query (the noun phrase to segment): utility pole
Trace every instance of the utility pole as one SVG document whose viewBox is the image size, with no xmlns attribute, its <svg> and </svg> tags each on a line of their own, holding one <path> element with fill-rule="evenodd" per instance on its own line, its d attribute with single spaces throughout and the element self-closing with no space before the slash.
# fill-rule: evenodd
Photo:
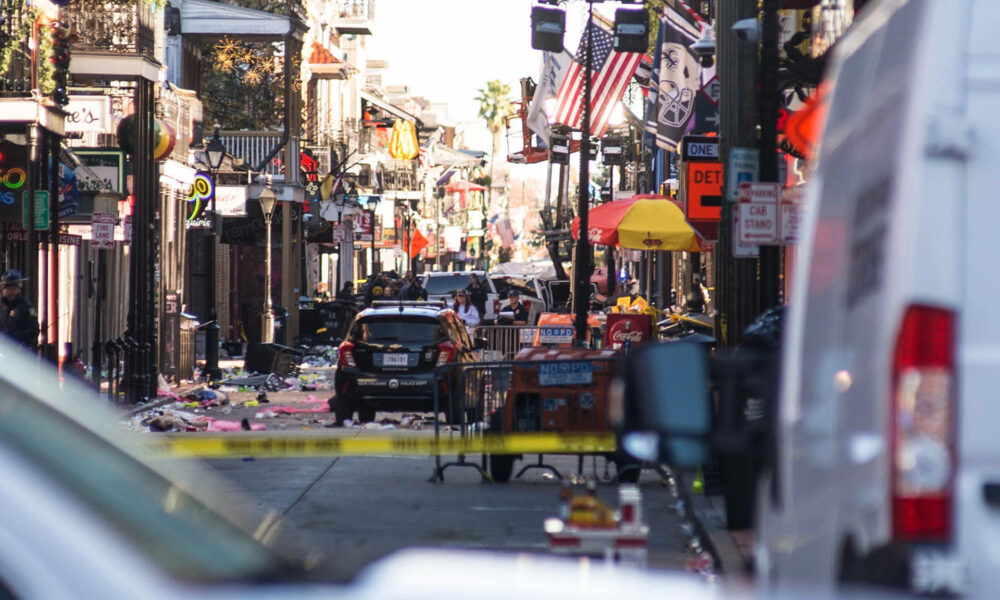
<svg viewBox="0 0 1000 600">
<path fill-rule="evenodd" d="M 730 151 L 735 147 L 753 147 L 757 145 L 754 101 L 756 92 L 757 47 L 742 41 L 732 31 L 733 24 L 740 20 L 757 17 L 755 3 L 742 0 L 717 0 L 716 26 L 717 30 L 717 71 L 721 86 L 720 111 L 720 149 L 725 171 L 728 175 Z M 757 260 L 744 258 L 733 259 L 733 234 L 732 223 L 734 203 L 728 200 L 735 195 L 735 190 L 728 190 L 728 181 L 724 181 L 723 198 L 719 242 L 716 247 L 716 325 L 717 337 L 723 346 L 737 346 L 744 329 L 758 313 L 756 280 Z"/>
<path fill-rule="evenodd" d="M 780 84 L 778 78 L 779 0 L 763 0 L 761 25 L 760 76 L 761 80 L 759 106 L 760 134 L 760 180 L 766 182 L 778 182 L 779 178 L 777 147 L 777 123 L 779 104 Z M 781 246 L 762 246 L 760 258 L 760 279 L 759 298 L 761 312 L 779 304 Z"/>
<path fill-rule="evenodd" d="M 589 177 L 591 110 L 592 30 L 593 24 L 593 1 L 588 0 L 588 16 L 584 37 L 585 67 L 583 71 L 583 90 L 582 133 L 580 149 L 579 185 L 578 203 L 579 235 L 575 249 L 573 303 L 575 333 L 577 342 L 582 343 L 586 340 L 589 305 L 589 283 L 591 271 L 591 252 L 589 240 Z"/>
</svg>

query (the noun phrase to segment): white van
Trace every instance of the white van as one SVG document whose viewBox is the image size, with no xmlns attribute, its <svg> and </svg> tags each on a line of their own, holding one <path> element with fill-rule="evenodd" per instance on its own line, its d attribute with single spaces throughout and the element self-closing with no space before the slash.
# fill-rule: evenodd
<svg viewBox="0 0 1000 600">
<path fill-rule="evenodd" d="M 870 3 L 847 35 L 837 43 L 829 73 L 833 91 L 815 174 L 810 184 L 807 234 L 796 269 L 784 342 L 775 467 L 759 487 L 757 563 L 760 580 L 774 584 L 808 581 L 825 585 L 855 581 L 902 585 L 921 592 L 1000 594 L 1000 218 L 1000 0 L 891 0 Z"/>
</svg>

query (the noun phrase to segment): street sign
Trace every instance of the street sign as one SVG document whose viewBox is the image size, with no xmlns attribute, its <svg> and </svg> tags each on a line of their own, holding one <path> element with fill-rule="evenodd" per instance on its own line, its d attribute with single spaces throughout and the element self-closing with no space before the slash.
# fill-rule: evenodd
<svg viewBox="0 0 1000 600">
<path fill-rule="evenodd" d="M 717 162 L 719 159 L 719 138 L 716 136 L 701 136 L 687 135 L 682 137 L 681 142 L 681 156 L 682 160 L 690 162 L 701 161 L 708 161 Z"/>
<path fill-rule="evenodd" d="M 714 76 L 701 88 L 700 93 L 704 95 L 713 105 L 717 106 L 721 97 L 721 84 L 717 76 Z"/>
<path fill-rule="evenodd" d="M 554 344 L 573 343 L 574 330 L 570 327 L 543 327 L 539 329 L 539 344 Z"/>
<path fill-rule="evenodd" d="M 732 232 L 732 253 L 734 258 L 757 258 L 759 255 L 759 246 L 752 244 L 745 244 L 740 239 L 740 221 L 739 210 L 733 210 L 732 213 L 733 220 L 731 234 Z"/>
<path fill-rule="evenodd" d="M 804 215 L 804 205 L 800 203 L 790 202 L 782 202 L 780 206 L 780 241 L 782 245 L 795 245 L 799 243 L 801 225 Z"/>
<path fill-rule="evenodd" d="M 346 241 L 346 228 L 343 224 L 333 225 L 332 232 L 332 241 L 335 243 L 342 243 Z"/>
<path fill-rule="evenodd" d="M 539 385 L 544 386 L 587 385 L 593 383 L 593 374 L 591 362 L 577 362 L 543 363 L 539 364 Z"/>
<path fill-rule="evenodd" d="M 688 220 L 719 220 L 721 216 L 723 171 L 721 162 L 691 162 L 686 165 L 684 188 L 686 199 L 686 212 Z"/>
<path fill-rule="evenodd" d="M 759 244 L 770 245 L 777 244 L 779 237 L 778 230 L 779 226 L 778 209 L 781 191 L 781 184 L 760 182 L 756 183 L 749 182 L 740 185 L 738 211 L 740 216 L 739 235 L 741 242 L 748 244 Z"/>
<path fill-rule="evenodd" d="M 34 193 L 35 206 L 34 211 L 34 227 L 35 231 L 48 230 L 50 226 L 49 199 L 49 191 L 37 190 Z M 22 192 L 22 226 L 28 228 L 28 220 L 29 206 L 27 202 L 27 192 Z"/>
<path fill-rule="evenodd" d="M 727 174 L 726 186 L 728 199 L 733 202 L 738 201 L 738 191 L 742 183 L 757 181 L 759 169 L 759 150 L 752 148 L 731 148 L 729 158 L 729 167 Z"/>
<path fill-rule="evenodd" d="M 745 182 L 740 185 L 738 189 L 738 200 L 741 202 L 764 202 L 774 204 L 778 203 L 781 199 L 782 187 L 781 183 L 769 182 Z"/>
<path fill-rule="evenodd" d="M 126 215 L 122 221 L 123 235 L 125 242 L 132 242 L 132 215 Z"/>
<path fill-rule="evenodd" d="M 114 243 L 115 216 L 108 214 L 96 213 L 91 216 L 92 238 L 92 242 L 91 247 L 95 249 L 113 249 Z"/>
</svg>

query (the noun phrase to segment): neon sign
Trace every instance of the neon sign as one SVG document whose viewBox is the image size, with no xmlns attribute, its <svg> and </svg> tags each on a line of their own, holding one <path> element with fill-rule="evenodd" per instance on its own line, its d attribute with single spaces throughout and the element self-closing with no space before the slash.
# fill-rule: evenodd
<svg viewBox="0 0 1000 600">
<path fill-rule="evenodd" d="M 203 203 L 205 203 L 213 197 L 215 192 L 215 187 L 214 183 L 209 175 L 199 171 L 196 175 L 190 189 L 187 201 L 195 204 L 187 219 L 188 224 L 204 210 Z"/>
</svg>

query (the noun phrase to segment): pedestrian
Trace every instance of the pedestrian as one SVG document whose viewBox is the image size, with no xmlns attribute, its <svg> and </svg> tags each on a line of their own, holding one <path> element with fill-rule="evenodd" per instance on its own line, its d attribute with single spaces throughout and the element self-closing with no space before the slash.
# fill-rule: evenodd
<svg viewBox="0 0 1000 600">
<path fill-rule="evenodd" d="M 525 305 L 520 303 L 519 294 L 516 290 L 511 290 L 508 294 L 508 303 L 501 307 L 498 324 L 511 325 L 526 325 L 529 317 L 529 313 L 528 309 Z"/>
<path fill-rule="evenodd" d="M 365 304 L 370 307 L 372 302 L 383 298 L 387 280 L 380 274 L 373 274 L 366 285 L 365 296 Z"/>
<path fill-rule="evenodd" d="M 336 299 L 344 301 L 355 301 L 354 283 L 348 280 L 337 294 Z"/>
<path fill-rule="evenodd" d="M 324 302 L 329 301 L 330 297 L 328 291 L 328 284 L 323 281 L 319 281 L 316 286 L 313 296 L 317 301 Z"/>
<path fill-rule="evenodd" d="M 486 304 L 488 297 L 488 292 L 486 287 L 480 280 L 477 274 L 473 273 L 468 276 L 469 285 L 465 288 L 468 293 L 472 305 L 476 307 L 480 317 L 484 317 L 486 313 Z"/>
<path fill-rule="evenodd" d="M 411 281 L 403 289 L 402 295 L 404 300 L 421 301 L 425 301 L 429 298 L 426 289 L 422 287 L 421 281 L 414 276 Z"/>
<path fill-rule="evenodd" d="M 2 286 L 2 298 L 0 298 L 0 333 L 13 340 L 20 345 L 33 351 L 37 351 L 39 328 L 35 307 L 23 296 L 22 286 L 25 279 L 19 270 L 11 269 L 4 273 L 0 279 L 0 286 Z"/>
<path fill-rule="evenodd" d="M 479 324 L 480 320 L 480 316 L 476 307 L 472 305 L 467 291 L 463 289 L 457 291 L 453 307 L 453 309 L 465 326 L 471 337 L 474 330 Z"/>
</svg>

